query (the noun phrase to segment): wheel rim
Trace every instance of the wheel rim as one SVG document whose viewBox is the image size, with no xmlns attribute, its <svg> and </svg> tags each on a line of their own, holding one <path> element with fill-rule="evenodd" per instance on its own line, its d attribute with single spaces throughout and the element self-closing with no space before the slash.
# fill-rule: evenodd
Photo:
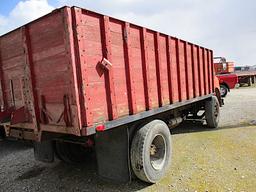
<svg viewBox="0 0 256 192">
<path fill-rule="evenodd" d="M 161 135 L 159 134 L 155 136 L 151 144 L 150 149 L 150 162 L 152 167 L 156 170 L 161 170 L 163 167 L 165 162 L 166 156 L 166 141 L 164 137 Z"/>
<path fill-rule="evenodd" d="M 222 96 L 226 94 L 226 89 L 224 87 L 220 87 L 220 91 L 221 95 Z"/>
</svg>

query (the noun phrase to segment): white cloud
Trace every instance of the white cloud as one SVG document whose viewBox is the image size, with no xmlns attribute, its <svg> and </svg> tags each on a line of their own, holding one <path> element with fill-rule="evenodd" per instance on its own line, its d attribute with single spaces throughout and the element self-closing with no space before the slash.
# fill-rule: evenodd
<svg viewBox="0 0 256 192">
<path fill-rule="evenodd" d="M 13 29 L 33 20 L 48 13 L 54 9 L 55 8 L 49 5 L 47 0 L 27 0 L 25 1 L 20 1 L 9 14 L 9 15 L 5 17 L 0 15 L 0 34 L 3 34 Z"/>
<path fill-rule="evenodd" d="M 7 22 L 6 18 L 0 15 L 0 26 L 8 24 L 7 23 Z"/>
</svg>

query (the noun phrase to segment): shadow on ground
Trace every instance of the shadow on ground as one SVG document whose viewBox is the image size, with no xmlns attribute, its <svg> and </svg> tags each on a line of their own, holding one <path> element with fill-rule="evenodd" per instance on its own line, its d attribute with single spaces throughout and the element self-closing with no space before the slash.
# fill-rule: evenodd
<svg viewBox="0 0 256 192">
<path fill-rule="evenodd" d="M 24 151 L 30 148 L 32 148 L 32 143 L 28 142 L 19 141 L 15 140 L 9 140 L 5 139 L 0 141 L 0 159 L 9 154 L 14 153 L 20 151 Z"/>
<path fill-rule="evenodd" d="M 184 122 L 180 124 L 180 125 L 173 129 L 171 131 L 172 134 L 181 134 L 185 133 L 202 132 L 219 131 L 219 130 L 230 129 L 238 128 L 251 126 L 255 126 L 256 124 L 256 122 L 252 121 L 247 123 L 242 123 L 237 125 L 233 125 L 223 126 L 213 129 L 215 128 L 209 128 L 205 125 L 200 122 L 184 121 Z"/>
</svg>

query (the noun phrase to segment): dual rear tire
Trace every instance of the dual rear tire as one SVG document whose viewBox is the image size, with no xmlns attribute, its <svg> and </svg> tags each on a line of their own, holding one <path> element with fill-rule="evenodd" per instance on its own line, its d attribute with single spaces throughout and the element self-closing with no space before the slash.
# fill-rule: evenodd
<svg viewBox="0 0 256 192">
<path fill-rule="evenodd" d="M 171 136 L 170 131 L 166 123 L 160 120 L 154 120 L 149 123 L 145 125 L 137 131 L 132 141 L 130 157 L 131 161 L 132 169 L 134 173 L 139 179 L 149 183 L 155 183 L 160 180 L 164 176 L 170 165 L 171 158 L 172 154 L 172 147 Z"/>
<path fill-rule="evenodd" d="M 205 102 L 205 117 L 207 125 L 210 128 L 217 128 L 218 126 L 220 115 L 220 105 L 218 100 L 216 96 L 213 96 L 211 99 Z"/>
</svg>

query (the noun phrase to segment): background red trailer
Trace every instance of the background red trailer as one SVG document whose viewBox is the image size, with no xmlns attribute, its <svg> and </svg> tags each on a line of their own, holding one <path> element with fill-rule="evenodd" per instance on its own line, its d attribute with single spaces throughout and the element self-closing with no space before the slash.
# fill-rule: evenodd
<svg viewBox="0 0 256 192">
<path fill-rule="evenodd" d="M 255 69 L 253 70 L 247 70 L 245 71 L 235 70 L 235 73 L 238 77 L 239 84 L 247 84 L 249 86 L 253 85 L 251 84 L 256 84 L 256 71 Z"/>
<path fill-rule="evenodd" d="M 213 93 L 219 89 L 214 85 L 213 62 L 213 52 L 206 48 L 148 29 L 87 10 L 76 7 L 62 7 L 45 16 L 0 37 L 0 73 L 1 87 L 0 103 L 1 107 L 0 120 L 7 136 L 36 141 L 35 146 L 36 158 L 40 160 L 53 161 L 55 152 L 60 159 L 65 161 L 82 160 L 88 148 L 93 147 L 95 142 L 100 175 L 109 178 L 127 181 L 130 177 L 130 162 L 137 177 L 148 182 L 155 182 L 163 176 L 169 164 L 171 147 L 170 134 L 167 124 L 172 128 L 185 119 L 206 119 L 208 127 L 217 127 L 219 114 L 219 103 Z M 141 147 L 151 151 L 149 155 L 136 150 Z M 148 162 L 138 161 L 146 155 Z M 201 115 L 197 115 L 200 110 L 206 111 Z M 146 165 L 153 162 L 152 166 Z"/>
</svg>

